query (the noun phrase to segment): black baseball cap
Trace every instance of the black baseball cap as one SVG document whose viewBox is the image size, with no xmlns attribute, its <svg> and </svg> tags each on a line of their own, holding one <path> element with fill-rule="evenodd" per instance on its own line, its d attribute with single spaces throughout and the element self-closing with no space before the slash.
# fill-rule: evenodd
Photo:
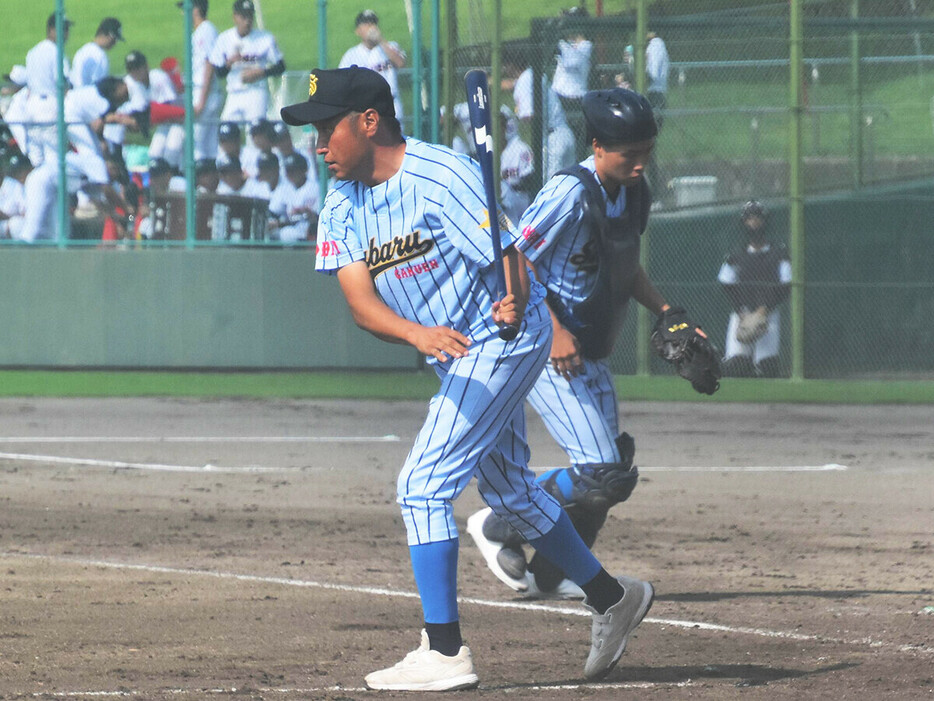
<svg viewBox="0 0 934 701">
<path fill-rule="evenodd" d="M 203 16 L 206 16 L 208 11 L 208 0 L 191 0 L 191 6 L 198 8 Z M 175 4 L 179 8 L 184 8 L 184 0 L 180 0 Z"/>
<path fill-rule="evenodd" d="M 239 159 L 235 157 L 231 158 L 223 157 L 218 159 L 216 166 L 218 173 L 228 173 L 242 171 L 242 166 Z"/>
<path fill-rule="evenodd" d="M 278 141 L 290 135 L 288 127 L 284 122 L 278 121 L 272 122 L 272 130 L 273 140 Z"/>
<path fill-rule="evenodd" d="M 27 156 L 18 151 L 14 151 L 7 159 L 5 169 L 7 173 L 14 174 L 32 167 L 32 165 Z"/>
<path fill-rule="evenodd" d="M 47 29 L 55 28 L 56 22 L 56 15 L 54 12 L 47 18 Z M 74 24 L 74 22 L 66 17 L 64 19 L 64 24 L 66 29 Z"/>
<path fill-rule="evenodd" d="M 222 122 L 219 127 L 218 135 L 220 140 L 224 141 L 239 140 L 241 134 L 239 126 L 233 122 Z"/>
<path fill-rule="evenodd" d="M 141 51 L 133 50 L 128 53 L 125 58 L 125 68 L 127 72 L 142 68 L 147 65 L 147 60 L 145 56 Z"/>
<path fill-rule="evenodd" d="M 354 111 L 362 112 L 368 109 L 374 109 L 383 116 L 395 117 L 394 103 L 389 85 L 380 74 L 372 70 L 355 66 L 349 68 L 325 70 L 316 69 L 311 72 L 309 80 L 309 97 L 307 101 L 283 107 L 279 112 L 287 125 L 298 126 L 325 120 L 345 112 Z"/>
<path fill-rule="evenodd" d="M 203 158 L 195 161 L 195 173 L 196 177 L 203 175 L 217 172 L 217 168 L 215 160 L 210 158 Z"/>
<path fill-rule="evenodd" d="M 255 13 L 255 8 L 253 0 L 235 0 L 232 8 L 234 13 L 243 16 L 253 16 Z"/>
<path fill-rule="evenodd" d="M 264 118 L 259 118 L 250 123 L 249 132 L 251 136 L 262 134 L 267 135 L 271 140 L 273 133 L 272 123 Z"/>
<path fill-rule="evenodd" d="M 285 171 L 308 171 L 308 162 L 306 158 L 298 153 L 293 153 L 285 157 L 284 164 Z"/>
<path fill-rule="evenodd" d="M 378 24 L 378 16 L 372 9 L 367 9 L 360 12 L 355 19 L 355 27 L 365 23 L 370 24 Z"/>
<path fill-rule="evenodd" d="M 165 159 L 156 157 L 149 160 L 148 165 L 149 176 L 160 175 L 173 172 L 173 168 Z"/>
<path fill-rule="evenodd" d="M 273 153 L 262 153 L 257 160 L 257 170 L 261 171 L 266 170 L 274 170 L 278 171 L 279 167 L 279 158 Z"/>
<path fill-rule="evenodd" d="M 117 18 L 111 17 L 106 17 L 101 22 L 96 33 L 98 35 L 107 35 L 112 37 L 119 41 L 123 41 L 124 39 L 122 32 L 122 24 Z"/>
</svg>

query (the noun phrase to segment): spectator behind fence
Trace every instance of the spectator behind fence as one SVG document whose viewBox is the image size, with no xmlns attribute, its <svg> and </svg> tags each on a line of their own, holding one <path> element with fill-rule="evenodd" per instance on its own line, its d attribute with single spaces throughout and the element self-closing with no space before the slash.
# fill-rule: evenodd
<svg viewBox="0 0 934 701">
<path fill-rule="evenodd" d="M 561 22 L 563 38 L 558 41 L 556 61 L 553 83 L 554 90 L 559 97 L 568 123 L 574 133 L 575 143 L 579 145 L 578 158 L 583 158 L 586 150 L 583 145 L 584 129 L 584 121 L 582 109 L 582 99 L 589 86 L 589 78 L 593 45 L 586 37 L 578 24 L 579 20 L 588 16 L 586 9 L 582 5 L 562 11 Z"/>
<path fill-rule="evenodd" d="M 194 159 L 215 159 L 217 154 L 218 119 L 222 109 L 223 101 L 218 79 L 214 75 L 214 68 L 208 61 L 218 36 L 216 28 L 208 19 L 208 0 L 191 0 L 193 29 L 191 37 L 192 71 L 192 92 L 194 121 L 193 134 Z M 184 8 L 184 0 L 180 0 L 175 4 L 180 8 Z"/>
<path fill-rule="evenodd" d="M 25 182 L 27 177 L 32 170 L 32 166 L 27 157 L 18 150 L 13 150 L 5 159 L 0 176 L 0 229 L 0 239 L 14 238 L 21 227 L 26 208 L 25 193 Z"/>
<path fill-rule="evenodd" d="M 342 57 L 338 67 L 345 68 L 355 65 L 376 71 L 389 83 L 394 103 L 396 118 L 402 121 L 404 113 L 399 91 L 397 69 L 405 67 L 407 59 L 406 54 L 395 41 L 389 41 L 382 35 L 377 14 L 372 10 L 367 9 L 360 12 L 355 19 L 355 32 L 362 42 L 347 50 Z"/>
<path fill-rule="evenodd" d="M 46 38 L 39 42 L 27 53 L 25 63 L 28 95 L 26 99 L 25 120 L 33 125 L 26 130 L 24 143 L 18 145 L 36 167 L 42 163 L 45 156 L 44 144 L 57 138 L 56 122 L 58 113 L 57 92 L 57 81 L 59 74 L 56 23 L 56 17 L 54 13 L 47 18 Z M 63 43 L 67 42 L 72 22 L 65 17 Z M 65 77 L 69 76 L 70 68 L 67 56 L 63 56 L 63 68 Z"/>
<path fill-rule="evenodd" d="M 213 47 L 209 60 L 219 78 L 226 78 L 227 96 L 221 116 L 223 120 L 243 121 L 247 122 L 266 117 L 268 108 L 269 92 L 266 78 L 281 75 L 285 70 L 284 58 L 273 35 L 266 31 L 254 28 L 255 10 L 253 0 L 236 0 L 233 4 L 233 16 L 234 26 L 219 35 Z"/>
<path fill-rule="evenodd" d="M 654 32 L 648 32 L 647 36 L 646 59 L 646 74 L 648 81 L 646 89 L 646 96 L 653 108 L 660 131 L 664 120 L 664 111 L 667 107 L 667 94 L 670 65 L 669 55 L 664 41 Z"/>
<path fill-rule="evenodd" d="M 575 160 L 575 142 L 574 135 L 567 123 L 559 98 L 550 85 L 545 75 L 541 76 L 542 99 L 545 112 L 542 118 L 543 164 L 546 178 L 550 178 L 556 172 L 573 164 Z M 520 122 L 529 123 L 535 116 L 533 72 L 526 53 L 521 48 L 504 55 L 502 63 L 502 90 L 512 91 L 516 115 Z"/>
<path fill-rule="evenodd" d="M 781 371 L 779 356 L 780 344 L 780 304 L 790 295 L 791 277 L 791 264 L 785 246 L 771 244 L 767 234 L 768 218 L 765 208 L 757 201 L 746 202 L 741 211 L 741 219 L 745 241 L 742 247 L 729 255 L 719 271 L 718 279 L 728 297 L 733 308 L 729 318 L 725 342 L 724 375 L 736 377 L 778 377 Z"/>
<path fill-rule="evenodd" d="M 535 191 L 533 155 L 530 146 L 520 137 L 517 120 L 510 109 L 504 105 L 501 109 L 501 136 L 506 145 L 500 151 L 501 188 L 500 199 L 504 213 L 513 224 L 517 225 L 523 213 L 531 201 L 531 193 Z"/>
<path fill-rule="evenodd" d="M 287 182 L 281 185 L 274 194 L 270 202 L 270 214 L 272 215 L 269 226 L 271 238 L 283 242 L 292 243 L 312 239 L 316 230 L 318 213 L 320 206 L 318 182 L 308 178 L 309 168 L 307 160 L 300 153 L 294 153 L 285 159 L 284 164 Z"/>
</svg>

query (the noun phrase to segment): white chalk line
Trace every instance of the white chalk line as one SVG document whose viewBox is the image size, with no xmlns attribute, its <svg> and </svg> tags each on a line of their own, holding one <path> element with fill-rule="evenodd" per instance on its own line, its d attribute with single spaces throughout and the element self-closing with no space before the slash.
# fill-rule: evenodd
<svg viewBox="0 0 934 701">
<path fill-rule="evenodd" d="M 267 576 L 142 564 L 127 563 L 34 553 L 33 552 L 0 552 L 0 558 L 10 559 L 14 558 L 33 559 L 113 569 L 143 571 L 153 573 L 211 577 L 230 580 L 305 588 L 314 588 L 388 597 L 418 599 L 418 593 L 374 587 L 351 585 Z M 806 641 L 854 646 L 867 646 L 875 649 L 888 648 L 903 652 L 934 654 L 934 647 L 923 645 L 903 645 L 876 640 L 868 637 L 853 639 L 832 638 L 818 635 L 710 623 L 699 621 L 646 617 L 643 622 L 664 626 L 800 641 Z M 521 610 L 584 617 L 589 617 L 591 613 L 580 607 L 573 608 L 540 603 L 516 601 L 497 601 L 468 597 L 457 597 L 460 603 L 499 609 Z"/>
<path fill-rule="evenodd" d="M 251 693 L 270 695 L 301 695 L 343 692 L 377 694 L 364 687 L 347 687 L 337 686 L 301 688 L 300 687 L 228 688 L 196 689 L 161 689 L 156 692 L 145 692 L 129 690 L 95 691 L 35 692 L 30 695 L 35 698 L 50 698 L 111 697 L 123 698 L 149 696 L 155 693 L 159 696 L 224 695 Z M 523 692 L 528 691 L 601 690 L 649 689 L 658 687 L 675 688 L 693 687 L 695 683 L 689 680 L 680 682 L 631 682 L 540 685 L 490 686 L 480 685 L 479 691 L 500 691 L 506 693 Z"/>
<path fill-rule="evenodd" d="M 0 452 L 0 460 L 21 461 L 116 469 L 139 470 L 186 473 L 202 473 L 207 472 L 228 474 L 247 473 L 270 473 L 292 471 L 327 470 L 331 468 L 301 466 L 285 467 L 263 466 L 218 466 L 207 464 L 200 466 L 122 461 L 10 452 Z M 795 472 L 844 471 L 848 469 L 845 465 L 829 464 L 820 466 L 720 466 L 710 467 L 688 466 L 639 466 L 640 472 Z M 222 442 L 227 439 L 217 438 L 193 439 L 189 442 Z M 174 438 L 172 439 L 150 439 L 165 442 L 188 442 L 190 439 Z M 137 442 L 135 438 L 125 438 L 116 442 Z M 543 472 L 553 468 L 531 468 L 536 472 Z M 387 435 L 383 440 L 387 442 L 399 438 Z M 95 439 L 88 438 L 77 442 L 93 442 Z M 234 442 L 246 442 L 252 439 L 239 439 Z M 53 442 L 52 440 L 40 441 L 33 442 Z M 282 441 L 282 438 L 268 440 Z M 18 442 L 10 438 L 8 442 Z M 61 439 L 63 443 L 69 440 Z M 0 442 L 7 440 L 0 438 Z"/>
<path fill-rule="evenodd" d="M 154 443 L 286 443 L 297 442 L 320 443 L 369 443 L 400 442 L 401 437 L 391 434 L 380 436 L 150 436 L 4 436 L 0 436 L 0 443 Z"/>
</svg>

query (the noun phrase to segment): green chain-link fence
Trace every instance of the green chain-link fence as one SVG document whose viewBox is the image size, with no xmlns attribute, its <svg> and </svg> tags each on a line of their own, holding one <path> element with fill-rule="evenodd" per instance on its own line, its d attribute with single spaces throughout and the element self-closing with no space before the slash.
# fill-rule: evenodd
<svg viewBox="0 0 934 701">
<path fill-rule="evenodd" d="M 668 298 L 687 307 L 724 349 L 731 305 L 717 277 L 726 255 L 745 246 L 739 208 L 749 199 L 762 200 L 768 212 L 768 233 L 773 246 L 787 246 L 794 274 L 793 299 L 781 305 L 780 375 L 799 377 L 868 377 L 934 371 L 934 356 L 922 350 L 934 337 L 923 320 L 934 306 L 927 214 L 934 201 L 934 27 L 932 3 L 887 2 L 731 3 L 731 7 L 684 15 L 686 3 L 659 3 L 623 14 L 599 16 L 577 10 L 531 19 L 526 36 L 497 43 L 493 33 L 501 7 L 496 0 L 469 3 L 469 31 L 462 31 L 450 70 L 456 81 L 469 67 L 485 66 L 502 80 L 501 102 L 519 113 L 519 133 L 532 149 L 537 186 L 560 166 L 587 156 L 580 112 L 562 66 L 589 52 L 586 89 L 628 85 L 647 93 L 656 106 L 661 128 L 648 176 L 656 199 L 643 252 L 648 273 Z M 611 362 L 615 372 L 671 372 L 645 353 L 648 319 L 631 315 Z M 654 91 L 645 70 L 652 67 L 650 41 L 665 43 L 670 65 L 666 91 Z M 798 84 L 791 84 L 792 64 L 798 58 Z M 792 8 L 799 10 L 801 34 L 797 36 Z M 553 118 L 555 107 L 563 110 L 564 121 Z"/>
</svg>

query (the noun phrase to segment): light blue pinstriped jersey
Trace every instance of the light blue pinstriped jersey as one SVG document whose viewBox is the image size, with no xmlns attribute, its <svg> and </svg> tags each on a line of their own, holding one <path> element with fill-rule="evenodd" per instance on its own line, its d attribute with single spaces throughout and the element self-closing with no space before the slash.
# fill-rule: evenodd
<svg viewBox="0 0 934 701">
<path fill-rule="evenodd" d="M 449 326 L 479 343 L 499 331 L 489 315 L 496 292 L 496 275 L 482 179 L 477 163 L 447 148 L 408 138 L 402 167 L 392 178 L 371 188 L 356 181 L 344 181 L 328 192 L 318 223 L 316 270 L 332 274 L 352 262 L 366 261 L 377 290 L 384 302 L 400 316 L 426 326 Z M 502 226 L 501 235 L 503 249 L 514 243 L 519 235 Z M 530 304 L 540 302 L 544 294 L 540 286 L 534 285 Z"/>
<path fill-rule="evenodd" d="M 548 182 L 522 216 L 518 227 L 522 237 L 517 246 L 535 266 L 541 282 L 570 306 L 583 301 L 591 292 L 596 280 L 596 261 L 588 222 L 584 216 L 581 204 L 585 192 L 584 187 L 577 177 L 569 175 L 557 175 Z M 601 192 L 607 202 L 607 217 L 619 217 L 625 209 L 626 190 L 622 187 L 615 201 L 610 201 L 601 186 Z M 594 157 L 590 156 L 579 164 L 595 173 Z"/>
</svg>

